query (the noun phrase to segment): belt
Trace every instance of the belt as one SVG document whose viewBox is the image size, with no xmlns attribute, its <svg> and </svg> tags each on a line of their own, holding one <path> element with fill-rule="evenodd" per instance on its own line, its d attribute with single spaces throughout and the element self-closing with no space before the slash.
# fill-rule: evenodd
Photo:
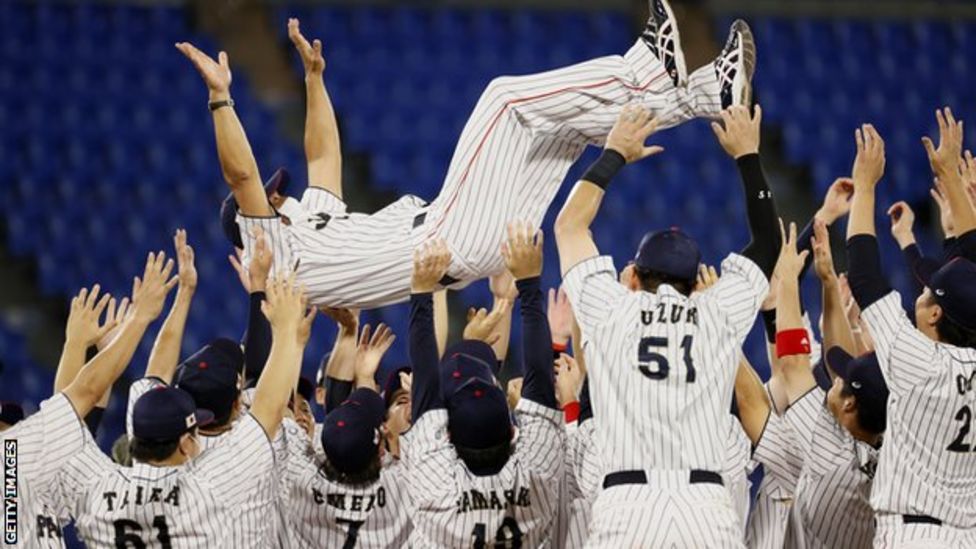
<svg viewBox="0 0 976 549">
<path fill-rule="evenodd" d="M 420 226 L 426 221 L 427 213 L 426 211 L 420 213 L 415 216 L 412 224 L 412 228 L 415 229 Z M 447 287 L 460 281 L 459 280 L 446 274 L 439 280 L 439 284 L 443 287 Z"/>
<path fill-rule="evenodd" d="M 648 484 L 647 475 L 643 470 L 629 470 L 611 473 L 606 475 L 603 482 L 603 489 L 615 486 L 629 484 Z M 689 484 L 707 483 L 712 484 L 724 485 L 721 474 L 712 471 L 693 469 L 689 475 Z"/>
<path fill-rule="evenodd" d="M 906 514 L 902 516 L 903 524 L 930 524 L 940 526 L 943 524 L 941 520 L 927 515 L 912 515 Z"/>
</svg>

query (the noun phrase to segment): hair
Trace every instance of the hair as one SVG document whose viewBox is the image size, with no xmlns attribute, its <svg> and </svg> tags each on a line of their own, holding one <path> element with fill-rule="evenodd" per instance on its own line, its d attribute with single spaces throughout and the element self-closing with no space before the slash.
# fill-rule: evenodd
<svg viewBox="0 0 976 549">
<path fill-rule="evenodd" d="M 171 457 L 178 449 L 180 442 L 180 438 L 168 440 L 160 441 L 132 437 L 130 442 L 129 453 L 133 462 L 141 462 L 146 463 L 163 461 Z"/>
<path fill-rule="evenodd" d="M 943 313 L 935 327 L 940 341 L 959 347 L 976 349 L 976 330 L 969 329 L 962 326 L 946 315 L 943 309 Z"/>
<path fill-rule="evenodd" d="M 641 269 L 635 266 L 634 271 L 640 283 L 641 289 L 648 292 L 656 292 L 660 285 L 665 284 L 672 286 L 676 291 L 685 296 L 689 296 L 693 290 L 695 285 L 695 279 L 684 279 L 656 271 Z"/>
<path fill-rule="evenodd" d="M 513 452 L 513 445 L 511 441 L 507 440 L 497 445 L 482 449 L 477 449 L 454 445 L 458 456 L 472 473 L 478 476 L 487 476 L 497 474 L 507 463 Z"/>
<path fill-rule="evenodd" d="M 841 397 L 854 397 L 857 404 L 856 409 L 856 419 L 860 427 L 871 434 L 879 435 L 885 432 L 887 415 L 886 406 L 862 406 L 857 397 L 845 379 L 841 392 Z"/>
<path fill-rule="evenodd" d="M 132 458 L 129 437 L 124 433 L 117 438 L 112 447 L 112 459 L 118 464 L 128 467 L 132 465 Z"/>
<path fill-rule="evenodd" d="M 373 457 L 364 467 L 357 471 L 351 472 L 341 472 L 333 466 L 326 455 L 321 463 L 320 470 L 329 481 L 352 486 L 371 484 L 379 479 L 382 465 L 379 451 Z"/>
</svg>

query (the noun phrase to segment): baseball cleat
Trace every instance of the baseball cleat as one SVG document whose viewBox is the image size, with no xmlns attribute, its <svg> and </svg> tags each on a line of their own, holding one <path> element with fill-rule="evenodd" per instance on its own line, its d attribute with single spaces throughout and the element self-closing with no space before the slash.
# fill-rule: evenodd
<svg viewBox="0 0 976 549">
<path fill-rule="evenodd" d="M 748 105 L 750 93 L 751 81 L 755 69 L 756 59 L 756 50 L 752 33 L 747 23 L 742 20 L 736 20 L 732 24 L 727 42 L 717 59 L 713 62 L 720 87 L 720 93 L 723 109 L 736 105 Z"/>
<path fill-rule="evenodd" d="M 650 15 L 641 37 L 653 53 L 663 64 L 675 87 L 687 85 L 687 70 L 680 43 L 677 21 L 667 0 L 649 0 Z"/>
</svg>

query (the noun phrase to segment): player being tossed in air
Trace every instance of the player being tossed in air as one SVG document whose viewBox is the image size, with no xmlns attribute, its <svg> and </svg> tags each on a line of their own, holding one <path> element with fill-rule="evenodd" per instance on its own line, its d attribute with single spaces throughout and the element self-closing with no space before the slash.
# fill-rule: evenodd
<svg viewBox="0 0 976 549">
<path fill-rule="evenodd" d="M 230 93 L 231 74 L 227 55 L 221 51 L 216 61 L 186 42 L 176 46 L 193 62 L 208 87 L 221 169 L 239 207 L 238 222 L 247 258 L 254 244 L 253 227 L 261 227 L 271 237 L 276 269 L 295 269 L 313 304 L 367 309 L 407 300 L 410 293 L 411 251 L 434 237 L 444 239 L 452 253 L 452 263 L 438 287 L 456 288 L 504 270 L 499 250 L 507 224 L 522 219 L 538 228 L 566 173 L 588 144 L 601 145 L 624 104 L 639 103 L 652 112 L 662 129 L 696 117 L 717 118 L 722 108 L 743 103 L 754 68 L 755 54 L 751 32 L 745 23 L 737 20 L 718 59 L 687 75 L 676 21 L 666 0 L 652 0 L 646 31 L 623 56 L 609 56 L 538 74 L 496 78 L 486 88 L 463 129 L 439 196 L 429 204 L 410 194 L 370 215 L 348 212 L 342 196 L 339 136 L 323 81 L 324 61 L 319 40 L 311 44 L 300 33 L 297 19 L 289 21 L 289 34 L 301 54 L 306 71 L 307 107 L 305 142 L 309 181 L 301 202 L 289 198 L 277 210 L 270 205 L 245 133 L 236 115 Z"/>
</svg>

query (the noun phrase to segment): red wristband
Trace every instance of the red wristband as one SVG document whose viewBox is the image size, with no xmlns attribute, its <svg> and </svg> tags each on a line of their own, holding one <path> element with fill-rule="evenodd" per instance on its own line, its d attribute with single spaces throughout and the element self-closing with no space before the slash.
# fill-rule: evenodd
<svg viewBox="0 0 976 549">
<path fill-rule="evenodd" d="M 577 400 L 572 402 L 568 403 L 563 407 L 564 417 L 565 423 L 571 423 L 577 420 L 580 414 L 580 404 Z"/>
<path fill-rule="evenodd" d="M 794 355 L 809 354 L 811 350 L 809 336 L 807 330 L 803 328 L 799 328 L 781 331 L 776 334 L 776 354 L 777 358 Z"/>
<path fill-rule="evenodd" d="M 568 347 L 566 344 L 556 343 L 558 342 L 552 342 L 552 347 L 553 351 L 560 353 L 562 353 L 566 351 Z"/>
</svg>

